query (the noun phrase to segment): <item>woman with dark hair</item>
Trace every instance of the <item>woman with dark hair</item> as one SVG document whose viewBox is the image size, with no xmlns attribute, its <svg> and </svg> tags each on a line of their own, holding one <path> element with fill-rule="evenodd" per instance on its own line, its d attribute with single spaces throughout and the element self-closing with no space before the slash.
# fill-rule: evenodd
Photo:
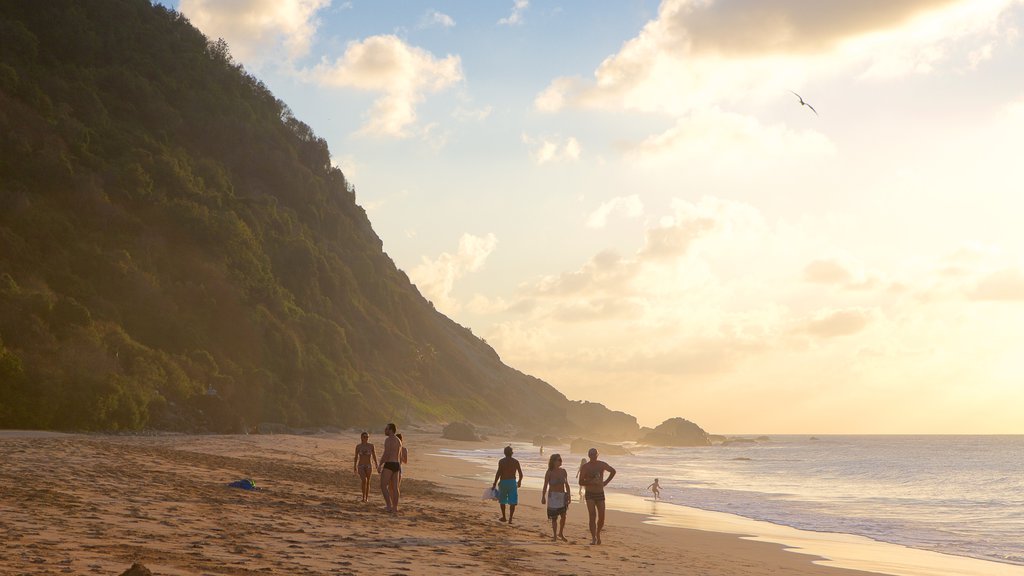
<svg viewBox="0 0 1024 576">
<path fill-rule="evenodd" d="M 568 506 L 571 501 L 571 491 L 567 477 L 567 472 L 562 467 L 562 460 L 560 454 L 552 454 L 549 459 L 548 468 L 545 475 L 541 501 L 542 504 L 547 504 L 547 514 L 552 526 L 552 541 L 562 540 L 567 541 L 563 534 Z"/>
</svg>

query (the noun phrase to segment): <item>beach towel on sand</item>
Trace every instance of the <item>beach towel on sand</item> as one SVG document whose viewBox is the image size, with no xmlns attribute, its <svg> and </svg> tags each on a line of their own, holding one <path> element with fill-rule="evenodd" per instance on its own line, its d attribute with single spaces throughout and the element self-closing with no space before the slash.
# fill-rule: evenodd
<svg viewBox="0 0 1024 576">
<path fill-rule="evenodd" d="M 250 479 L 242 479 L 228 484 L 229 487 L 238 488 L 246 490 L 259 490 L 256 486 L 254 481 Z"/>
</svg>

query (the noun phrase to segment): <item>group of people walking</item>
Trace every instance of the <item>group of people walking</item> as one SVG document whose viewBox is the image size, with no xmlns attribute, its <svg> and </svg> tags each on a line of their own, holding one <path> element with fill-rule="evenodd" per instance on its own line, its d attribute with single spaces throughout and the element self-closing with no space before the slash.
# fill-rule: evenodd
<svg viewBox="0 0 1024 576">
<path fill-rule="evenodd" d="M 385 426 L 385 439 L 382 453 L 379 460 L 367 432 L 362 432 L 354 454 L 354 472 L 360 477 L 363 502 L 368 502 L 372 472 L 375 468 L 380 476 L 380 487 L 388 513 L 398 513 L 402 472 L 402 465 L 408 463 L 408 452 L 394 422 Z M 581 493 L 588 509 L 591 544 L 601 544 L 601 533 L 605 520 L 605 488 L 615 476 L 616 470 L 604 461 L 599 460 L 599 451 L 592 447 L 588 452 L 588 459 L 583 459 L 576 474 Z M 548 518 L 551 522 L 553 541 L 566 541 L 564 530 L 568 508 L 572 501 L 572 489 L 561 457 L 558 453 L 550 455 L 541 494 L 541 503 L 546 505 Z M 504 448 L 504 457 L 499 462 L 491 489 L 496 492 L 501 511 L 501 521 L 512 523 L 518 502 L 518 490 L 521 486 L 523 473 L 520 462 L 514 458 L 512 446 Z"/>
<path fill-rule="evenodd" d="M 588 509 L 590 533 L 592 537 L 591 544 L 601 544 L 601 533 L 605 520 L 605 500 L 604 487 L 608 485 L 616 474 L 615 468 L 598 459 L 599 453 L 595 447 L 588 451 L 588 460 L 583 460 L 577 473 L 578 482 Z M 548 517 L 551 521 L 553 541 L 565 541 L 564 532 L 567 510 L 572 500 L 570 483 L 560 454 L 550 455 L 541 494 L 541 503 L 546 504 Z M 496 490 L 503 522 L 512 522 L 518 501 L 518 489 L 521 485 L 523 474 L 519 461 L 513 457 L 513 449 L 508 445 L 504 450 L 505 457 L 499 461 L 491 490 Z"/>
<path fill-rule="evenodd" d="M 361 480 L 362 498 L 363 503 L 368 501 L 372 471 L 375 467 L 380 477 L 380 487 L 388 513 L 398 513 L 402 472 L 402 464 L 408 463 L 408 452 L 404 445 L 402 434 L 397 432 L 397 426 L 393 423 L 388 423 L 385 428 L 386 437 L 382 454 L 378 463 L 374 445 L 368 441 L 369 436 L 367 432 L 361 432 L 361 442 L 355 446 L 354 470 Z"/>
</svg>

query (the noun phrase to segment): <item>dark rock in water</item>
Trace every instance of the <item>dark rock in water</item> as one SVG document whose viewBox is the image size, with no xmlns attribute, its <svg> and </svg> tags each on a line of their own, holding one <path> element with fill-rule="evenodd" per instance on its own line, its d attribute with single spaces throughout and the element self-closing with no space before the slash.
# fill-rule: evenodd
<svg viewBox="0 0 1024 576">
<path fill-rule="evenodd" d="M 710 446 L 711 442 L 708 433 L 694 423 L 682 418 L 672 418 L 664 422 L 642 438 L 640 443 L 656 446 L 671 446 L 676 447 L 699 446 Z"/>
<path fill-rule="evenodd" d="M 443 428 L 442 437 L 448 439 L 466 441 L 481 441 L 481 438 L 472 424 L 465 422 L 452 422 Z"/>
<path fill-rule="evenodd" d="M 810 440 L 815 441 L 819 440 L 819 438 L 815 436 L 811 436 L 813 437 L 810 437 Z"/>
<path fill-rule="evenodd" d="M 731 460 L 736 461 L 750 461 L 751 459 L 747 457 L 738 457 Z"/>
<path fill-rule="evenodd" d="M 633 455 L 630 451 L 624 447 L 619 445 L 598 442 L 587 439 L 577 438 L 572 441 L 570 445 L 570 453 L 575 454 L 581 454 L 586 455 L 590 448 L 596 448 L 601 455 Z"/>
<path fill-rule="evenodd" d="M 120 576 L 153 576 L 153 573 L 146 567 L 140 563 L 133 563 L 131 567 L 127 570 L 120 574 Z"/>
<path fill-rule="evenodd" d="M 723 446 L 728 446 L 734 444 L 753 444 L 757 442 L 753 439 L 747 438 L 729 438 L 722 443 Z"/>
</svg>

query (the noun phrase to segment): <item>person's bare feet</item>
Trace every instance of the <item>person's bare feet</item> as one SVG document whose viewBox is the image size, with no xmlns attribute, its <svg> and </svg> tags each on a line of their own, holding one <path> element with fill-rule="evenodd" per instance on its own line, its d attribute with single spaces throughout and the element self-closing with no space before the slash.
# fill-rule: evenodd
<svg viewBox="0 0 1024 576">
<path fill-rule="evenodd" d="M 563 536 L 565 535 L 559 534 L 558 538 L 562 541 L 565 542 L 569 541 Z"/>
<path fill-rule="evenodd" d="M 508 522 L 508 520 L 504 516 L 499 519 L 502 522 Z"/>
</svg>

